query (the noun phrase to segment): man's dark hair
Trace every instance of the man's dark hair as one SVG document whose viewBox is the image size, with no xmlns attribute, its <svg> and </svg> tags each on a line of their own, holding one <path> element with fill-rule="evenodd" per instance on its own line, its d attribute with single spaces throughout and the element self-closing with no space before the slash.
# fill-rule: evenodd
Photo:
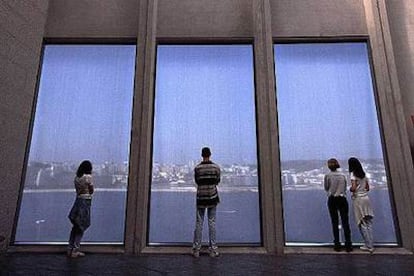
<svg viewBox="0 0 414 276">
<path fill-rule="evenodd" d="M 209 157 L 211 156 L 211 152 L 210 149 L 211 148 L 205 147 L 203 148 L 202 149 L 201 156 L 204 157 Z"/>
</svg>

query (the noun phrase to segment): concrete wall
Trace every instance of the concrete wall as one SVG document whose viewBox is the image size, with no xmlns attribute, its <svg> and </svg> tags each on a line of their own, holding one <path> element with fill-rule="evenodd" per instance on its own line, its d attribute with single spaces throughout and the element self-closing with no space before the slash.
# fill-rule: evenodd
<svg viewBox="0 0 414 276">
<path fill-rule="evenodd" d="M 273 37 L 298 37 L 311 36 L 315 37 L 324 36 L 332 36 L 367 35 L 367 31 L 363 4 L 361 0 L 303 0 L 292 1 L 290 0 L 271 0 L 272 28 Z"/>
<path fill-rule="evenodd" d="M 16 211 L 27 140 L 32 112 L 32 105 L 35 93 L 45 23 L 47 15 L 48 1 L 44 0 L 17 1 L 11 0 L 0 0 L 0 129 L 0 238 L 0 251 L 5 249 L 10 239 Z"/>
<path fill-rule="evenodd" d="M 69 1 L 65 0 L 52 0 L 50 4 L 45 36 L 56 38 L 132 38 L 136 37 L 138 33 L 139 7 L 140 0 L 73 0 Z"/>
<path fill-rule="evenodd" d="M 414 152 L 414 122 L 411 118 L 414 114 L 414 49 L 414 6 L 412 0 L 405 0 L 401 1 L 386 1 L 387 7 L 388 17 L 393 45 L 394 55 L 398 74 L 398 78 L 404 107 L 404 111 L 408 133 L 410 138 L 410 145 L 412 153 Z M 412 154 L 413 160 L 414 158 L 414 154 Z"/>
<path fill-rule="evenodd" d="M 216 38 L 253 37 L 253 21 L 252 0 L 212 0 L 208 1 L 180 0 L 161 0 L 159 3 L 157 19 L 157 37 L 173 37 L 209 38 L 211 37 Z"/>
<path fill-rule="evenodd" d="M 253 12 L 253 0 L 158 0 L 156 37 L 169 39 L 176 38 L 206 39 L 213 38 L 250 38 L 254 37 Z M 50 9 L 45 36 L 56 38 L 109 38 L 137 37 L 138 31 L 139 0 L 74 0 L 70 1 L 60 0 L 55 0 L 50 2 Z M 364 10 L 361 0 L 312 0 L 306 1 L 270 0 L 273 37 L 330 36 L 367 35 Z"/>
</svg>

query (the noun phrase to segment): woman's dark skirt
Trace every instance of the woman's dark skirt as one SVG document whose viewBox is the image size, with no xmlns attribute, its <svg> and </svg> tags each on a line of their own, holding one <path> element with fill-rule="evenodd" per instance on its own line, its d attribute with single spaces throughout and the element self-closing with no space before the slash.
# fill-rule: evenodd
<svg viewBox="0 0 414 276">
<path fill-rule="evenodd" d="M 83 231 L 85 231 L 90 225 L 91 216 L 90 215 L 91 199 L 80 198 L 76 198 L 76 199 L 70 212 L 68 216 L 73 225 L 77 226 Z"/>
</svg>

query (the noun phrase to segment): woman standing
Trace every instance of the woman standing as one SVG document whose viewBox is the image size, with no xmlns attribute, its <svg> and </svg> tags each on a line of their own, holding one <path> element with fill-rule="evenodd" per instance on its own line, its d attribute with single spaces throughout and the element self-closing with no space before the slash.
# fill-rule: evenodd
<svg viewBox="0 0 414 276">
<path fill-rule="evenodd" d="M 374 251 L 373 242 L 373 234 L 372 227 L 374 214 L 372 209 L 370 200 L 368 196 L 368 193 L 370 189 L 369 185 L 368 180 L 360 162 L 357 158 L 351 157 L 348 161 L 350 177 L 351 181 L 351 186 L 350 191 L 352 192 L 353 206 L 355 218 L 357 224 L 359 228 L 361 234 L 364 240 L 365 245 L 361 246 L 360 249 L 371 253 Z"/>
<path fill-rule="evenodd" d="M 92 179 L 92 165 L 90 161 L 86 160 L 79 165 L 74 181 L 74 185 L 76 190 L 76 199 L 70 212 L 68 217 L 73 225 L 70 235 L 67 255 L 72 258 L 83 257 L 85 254 L 79 250 L 80 248 L 80 242 L 85 231 L 90 225 L 90 211 L 92 196 L 94 189 Z"/>
</svg>

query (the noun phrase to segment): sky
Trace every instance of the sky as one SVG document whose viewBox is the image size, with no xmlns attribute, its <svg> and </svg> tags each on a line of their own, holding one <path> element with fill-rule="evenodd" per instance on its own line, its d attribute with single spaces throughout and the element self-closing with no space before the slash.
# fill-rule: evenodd
<svg viewBox="0 0 414 276">
<path fill-rule="evenodd" d="M 154 150 L 154 162 L 186 164 L 190 160 L 199 160 L 202 147 L 207 146 L 211 148 L 213 158 L 216 162 L 229 164 L 244 163 L 255 164 L 257 157 L 254 88 L 253 57 L 252 47 L 248 45 L 239 45 L 205 46 L 196 45 L 192 46 L 158 46 L 155 105 Z"/>
<path fill-rule="evenodd" d="M 128 160 L 131 123 L 135 60 L 135 45 L 129 45 L 99 46 L 95 45 L 47 45 L 45 49 L 43 60 L 30 155 L 32 161 L 79 162 L 84 159 L 88 159 L 94 162 L 102 162 L 106 161 L 121 162 Z"/>
<path fill-rule="evenodd" d="M 326 160 L 331 157 L 335 157 L 339 159 L 347 159 L 352 155 L 363 159 L 376 158 L 382 158 L 381 142 L 367 51 L 366 43 L 325 43 L 323 44 L 281 44 L 274 47 L 275 56 L 278 109 L 278 118 L 280 126 L 280 138 L 281 160 L 298 160 L 319 159 Z"/>
<path fill-rule="evenodd" d="M 200 159 L 200 151 L 203 146 L 211 147 L 213 160 L 221 164 L 257 164 L 257 141 L 255 115 L 253 45 L 159 45 L 157 51 L 155 89 L 155 105 L 153 143 L 153 162 L 183 164 Z M 367 53 L 366 43 L 316 43 L 310 44 L 281 44 L 274 46 L 275 57 L 277 93 L 277 103 L 281 160 L 297 160 L 337 158 L 344 159 L 352 155 L 362 158 L 383 158 Z M 136 46 L 130 45 L 47 45 L 44 54 L 32 142 L 29 160 L 34 161 L 77 162 L 84 159 L 89 159 L 95 162 L 123 162 L 128 160 L 130 137 Z"/>
</svg>

